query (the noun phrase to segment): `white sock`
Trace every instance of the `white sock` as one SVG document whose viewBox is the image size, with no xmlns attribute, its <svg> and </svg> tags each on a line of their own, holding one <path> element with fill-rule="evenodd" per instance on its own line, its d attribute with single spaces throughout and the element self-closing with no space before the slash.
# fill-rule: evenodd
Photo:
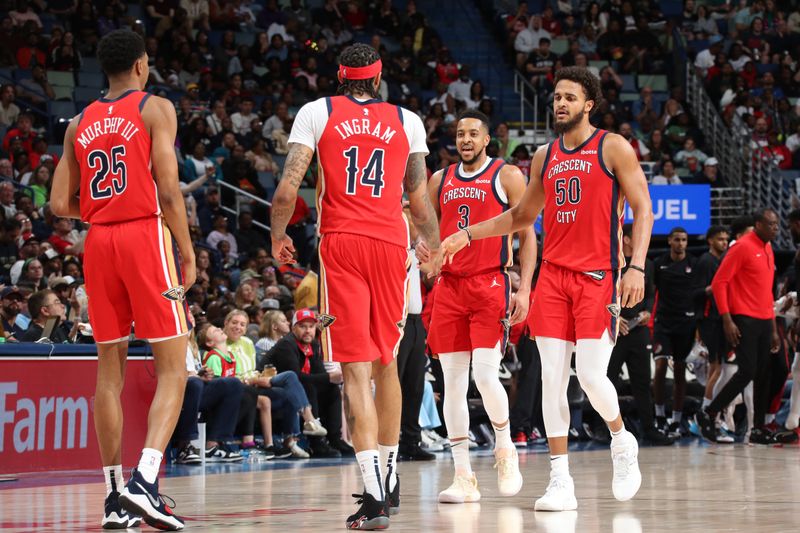
<svg viewBox="0 0 800 533">
<path fill-rule="evenodd" d="M 618 437 L 624 434 L 626 431 L 625 427 L 623 426 L 619 431 L 613 432 L 615 431 L 610 431 L 612 438 L 613 439 Z"/>
<path fill-rule="evenodd" d="M 138 465 L 137 469 L 148 483 L 154 483 L 157 477 L 163 455 L 160 451 L 150 448 L 144 448 Z"/>
<path fill-rule="evenodd" d="M 123 473 L 121 465 L 103 466 L 103 470 L 106 488 L 106 496 L 113 492 L 120 492 L 124 485 Z"/>
<path fill-rule="evenodd" d="M 775 419 L 776 415 L 774 414 L 769 414 L 769 413 L 765 415 L 765 424 L 769 424 L 772 423 Z"/>
<path fill-rule="evenodd" d="M 712 400 L 707 398 L 703 398 L 701 409 L 705 410 L 706 407 L 711 404 Z"/>
<path fill-rule="evenodd" d="M 656 404 L 655 406 L 656 416 L 660 417 L 664 417 L 666 416 L 665 411 L 665 405 L 661 404 Z"/>
<path fill-rule="evenodd" d="M 511 440 L 510 427 L 510 423 L 507 421 L 504 427 L 500 429 L 495 426 L 493 426 L 495 434 L 495 450 L 504 448 L 509 449 L 515 448 L 513 441 Z"/>
<path fill-rule="evenodd" d="M 682 411 L 672 411 L 672 419 L 673 423 L 676 422 L 680 423 L 682 419 Z"/>
<path fill-rule="evenodd" d="M 366 491 L 378 501 L 384 501 L 384 494 L 381 481 L 380 458 L 378 450 L 367 450 L 356 453 L 356 458 L 360 467 Z"/>
<path fill-rule="evenodd" d="M 388 491 L 392 491 L 395 487 L 397 480 L 396 472 L 397 468 L 396 461 L 397 463 L 398 445 L 390 446 L 386 446 L 378 444 L 382 476 L 381 480 L 388 479 Z"/>
<path fill-rule="evenodd" d="M 473 473 L 470 462 L 469 453 L 469 439 L 465 439 L 460 441 L 451 443 L 451 451 L 454 461 L 454 465 L 457 473 L 462 473 L 469 477 L 471 477 Z"/>
<path fill-rule="evenodd" d="M 550 456 L 551 472 L 551 477 L 564 477 L 569 476 L 569 468 L 568 457 L 567 453 L 562 455 Z"/>
</svg>

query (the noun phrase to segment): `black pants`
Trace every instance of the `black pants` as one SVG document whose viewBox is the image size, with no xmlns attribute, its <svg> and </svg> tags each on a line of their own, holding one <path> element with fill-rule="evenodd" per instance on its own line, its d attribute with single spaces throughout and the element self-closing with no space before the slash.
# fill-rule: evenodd
<svg viewBox="0 0 800 533">
<path fill-rule="evenodd" d="M 330 442 L 335 443 L 341 442 L 342 406 L 341 392 L 338 385 L 328 382 L 319 386 L 301 380 L 301 382 L 311 405 L 314 416 L 319 418 L 328 432 L 327 437 Z"/>
<path fill-rule="evenodd" d="M 618 336 L 617 341 L 609 362 L 607 374 L 612 383 L 619 389 L 620 374 L 623 363 L 627 366 L 630 382 L 631 391 L 635 399 L 638 413 L 643 429 L 646 430 L 654 427 L 654 423 L 651 390 L 651 372 L 652 342 L 649 329 L 645 326 L 638 326 L 624 336 Z"/>
<path fill-rule="evenodd" d="M 239 408 L 239 414 L 236 426 L 236 434 L 241 436 L 244 435 L 253 435 L 254 431 L 257 414 L 258 388 L 252 386 L 244 385 Z"/>
<path fill-rule="evenodd" d="M 203 412 L 206 425 L 206 439 L 212 441 L 220 441 L 233 437 L 234 429 L 237 419 L 244 385 L 236 378 L 215 378 L 208 382 L 196 377 L 190 377 L 187 381 L 182 409 L 174 433 L 174 438 L 178 440 L 190 440 L 198 438 L 198 413 Z"/>
<path fill-rule="evenodd" d="M 292 240 L 298 255 L 297 260 L 299 264 L 305 266 L 309 264 L 311 254 L 313 250 L 308 236 L 306 232 L 307 223 L 299 223 L 287 227 L 286 232 L 287 234 Z"/>
<path fill-rule="evenodd" d="M 521 364 L 521 369 L 518 376 L 516 400 L 510 411 L 509 419 L 512 433 L 523 432 L 528 435 L 534 426 L 540 429 L 544 428 L 541 411 L 541 360 L 537 345 L 529 336 L 523 334 L 517 346 L 517 357 Z"/>
<path fill-rule="evenodd" d="M 718 413 L 733 401 L 744 389 L 753 380 L 754 423 L 755 427 L 761 427 L 764 423 L 764 418 L 770 403 L 769 388 L 770 368 L 772 356 L 770 352 L 772 329 L 772 321 L 768 319 L 756 319 L 742 315 L 733 315 L 733 319 L 741 333 L 741 339 L 735 350 L 736 356 L 737 371 L 714 399 L 707 409 L 711 413 Z"/>
<path fill-rule="evenodd" d="M 426 332 L 422 323 L 421 316 L 417 314 L 408 314 L 406 321 L 403 337 L 400 343 L 397 359 L 397 366 L 399 379 L 402 392 L 402 413 L 400 443 L 406 446 L 417 446 L 421 439 L 421 429 L 419 423 L 420 410 L 423 396 L 426 367 L 426 357 L 425 352 Z"/>
</svg>

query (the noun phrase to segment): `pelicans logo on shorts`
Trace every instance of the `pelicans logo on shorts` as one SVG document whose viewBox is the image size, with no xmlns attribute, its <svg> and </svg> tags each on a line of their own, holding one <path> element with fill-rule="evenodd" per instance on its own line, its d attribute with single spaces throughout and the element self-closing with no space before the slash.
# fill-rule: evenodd
<svg viewBox="0 0 800 533">
<path fill-rule="evenodd" d="M 509 319 L 508 318 L 504 318 L 500 320 L 500 322 L 506 332 L 508 332 L 511 328 L 511 324 Z"/>
<path fill-rule="evenodd" d="M 396 323 L 396 326 L 401 330 L 405 328 L 406 321 L 405 320 L 401 320 Z"/>
<path fill-rule="evenodd" d="M 173 301 L 183 301 L 185 298 L 185 290 L 183 286 L 178 286 L 169 289 L 160 294 L 167 299 Z"/>
<path fill-rule="evenodd" d="M 318 328 L 323 329 L 330 327 L 335 321 L 336 317 L 331 315 L 325 314 L 320 314 L 318 317 Z"/>
<path fill-rule="evenodd" d="M 615 317 L 618 318 L 620 315 L 621 310 L 619 305 L 617 304 L 610 304 L 606 306 L 606 307 L 610 314 Z"/>
</svg>

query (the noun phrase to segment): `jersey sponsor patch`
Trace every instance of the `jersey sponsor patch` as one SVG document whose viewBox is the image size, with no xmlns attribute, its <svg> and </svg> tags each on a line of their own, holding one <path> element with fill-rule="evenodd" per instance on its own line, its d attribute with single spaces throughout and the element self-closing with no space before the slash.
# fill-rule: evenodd
<svg viewBox="0 0 800 533">
<path fill-rule="evenodd" d="M 180 286 L 171 288 L 166 291 L 162 292 L 161 294 L 165 299 L 173 301 L 183 301 L 185 298 L 185 290 L 183 286 Z"/>
<path fill-rule="evenodd" d="M 330 327 L 335 321 L 337 317 L 327 314 L 320 314 L 318 317 L 318 328 L 323 329 Z"/>
</svg>

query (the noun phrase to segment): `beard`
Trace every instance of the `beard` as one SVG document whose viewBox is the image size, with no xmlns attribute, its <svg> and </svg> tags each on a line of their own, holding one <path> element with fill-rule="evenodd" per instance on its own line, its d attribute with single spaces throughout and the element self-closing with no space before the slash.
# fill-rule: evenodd
<svg viewBox="0 0 800 533">
<path fill-rule="evenodd" d="M 464 157 L 459 154 L 462 163 L 469 166 L 474 164 L 482 157 L 485 152 L 486 147 L 484 146 L 481 150 L 477 151 L 473 151 L 474 157 L 468 160 L 463 158 Z"/>
<path fill-rule="evenodd" d="M 560 122 L 556 121 L 554 124 L 554 130 L 558 135 L 562 135 L 570 131 L 582 122 L 586 112 L 582 110 L 571 118 L 564 122 Z"/>
</svg>

